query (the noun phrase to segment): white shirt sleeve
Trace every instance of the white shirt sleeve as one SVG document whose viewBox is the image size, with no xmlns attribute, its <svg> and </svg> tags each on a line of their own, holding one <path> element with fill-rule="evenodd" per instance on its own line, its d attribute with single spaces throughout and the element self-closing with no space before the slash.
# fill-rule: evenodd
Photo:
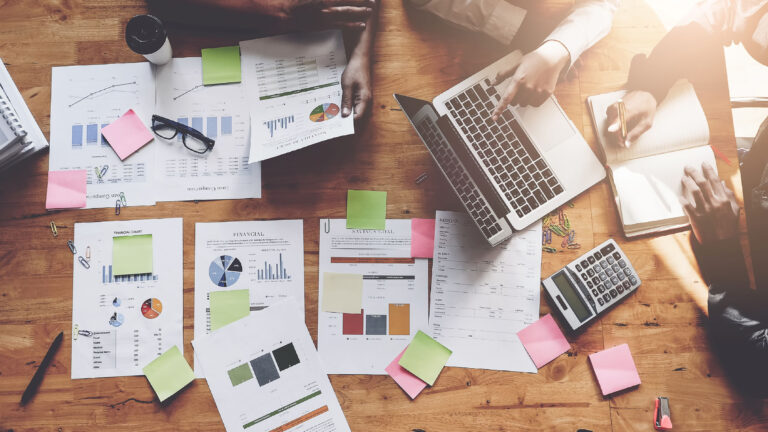
<svg viewBox="0 0 768 432">
<path fill-rule="evenodd" d="M 610 31 L 614 15 L 620 4 L 621 0 L 577 0 L 573 10 L 544 41 L 556 41 L 562 44 L 570 54 L 570 66 L 572 67 L 581 54 L 607 35 Z"/>
<path fill-rule="evenodd" d="M 526 10 L 512 5 L 504 0 L 409 0 L 413 5 L 421 9 L 431 12 L 445 20 L 473 31 L 483 32 L 504 44 L 509 44 L 512 40 L 520 27 L 526 14 Z"/>
</svg>

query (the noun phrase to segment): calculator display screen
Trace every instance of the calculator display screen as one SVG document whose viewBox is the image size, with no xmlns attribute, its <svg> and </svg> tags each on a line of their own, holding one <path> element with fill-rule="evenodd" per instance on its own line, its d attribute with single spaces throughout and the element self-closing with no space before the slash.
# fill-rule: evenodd
<svg viewBox="0 0 768 432">
<path fill-rule="evenodd" d="M 576 289 L 571 283 L 569 279 L 565 276 L 565 272 L 561 272 L 551 278 L 579 320 L 583 322 L 583 321 L 592 316 L 592 312 L 587 307 L 579 295 L 577 294 Z"/>
</svg>

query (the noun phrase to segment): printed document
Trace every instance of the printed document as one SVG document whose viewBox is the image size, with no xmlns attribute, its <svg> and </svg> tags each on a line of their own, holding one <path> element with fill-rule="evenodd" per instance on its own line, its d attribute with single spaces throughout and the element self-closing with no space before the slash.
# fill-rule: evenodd
<svg viewBox="0 0 768 432">
<path fill-rule="evenodd" d="M 541 224 L 537 223 L 525 230 L 517 233 L 505 243 L 492 247 L 481 237 L 472 221 L 463 213 L 437 211 L 430 314 L 429 321 L 433 338 L 454 351 L 446 366 L 536 373 L 536 369 L 516 333 L 539 318 L 541 257 Z"/>
<path fill-rule="evenodd" d="M 388 364 L 404 349 L 419 330 L 426 330 L 428 323 L 428 260 L 411 258 L 411 220 L 386 220 L 385 230 L 347 229 L 345 219 L 322 219 L 320 223 L 319 290 L 318 325 L 318 352 L 329 374 L 360 374 L 383 375 Z M 363 287 L 360 313 L 324 312 L 323 307 L 326 280 L 340 280 L 339 275 L 361 275 Z M 333 273 L 335 277 L 325 277 Z"/>
<path fill-rule="evenodd" d="M 251 131 L 250 162 L 254 163 L 297 150 L 319 142 L 354 133 L 353 115 L 341 118 L 341 77 L 347 63 L 342 35 L 339 29 L 319 32 L 289 34 L 240 42 L 243 77 L 250 103 Z"/>
<path fill-rule="evenodd" d="M 214 334 L 198 337 L 191 343 L 206 372 L 206 379 L 227 432 L 239 431 L 346 432 L 350 430 L 329 380 L 321 364 L 309 333 L 302 319 L 300 305 L 291 300 L 286 300 L 226 326 Z"/>
<path fill-rule="evenodd" d="M 183 248 L 182 219 L 163 219 L 85 223 L 75 223 L 74 243 L 77 252 L 73 257 L 73 318 L 71 379 L 86 378 L 143 375 L 142 368 L 175 345 L 183 349 Z M 151 273 L 116 275 L 116 268 L 147 268 L 146 256 L 149 247 L 152 251 Z M 80 261 L 80 256 L 88 264 L 88 269 Z"/>
<path fill-rule="evenodd" d="M 304 317 L 304 267 L 303 220 L 276 220 L 272 221 L 244 221 L 213 223 L 197 223 L 195 229 L 195 301 L 194 336 L 198 339 L 211 332 L 210 293 L 215 292 L 246 289 L 250 291 L 250 312 L 258 311 L 282 299 L 292 297 L 298 302 L 302 321 Z M 195 360 L 195 371 L 198 378 L 203 378 L 203 371 Z"/>
</svg>

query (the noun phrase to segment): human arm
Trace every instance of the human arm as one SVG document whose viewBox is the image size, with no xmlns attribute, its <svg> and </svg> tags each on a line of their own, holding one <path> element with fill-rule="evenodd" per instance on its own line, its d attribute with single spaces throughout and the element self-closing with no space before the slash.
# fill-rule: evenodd
<svg viewBox="0 0 768 432">
<path fill-rule="evenodd" d="M 354 113 L 354 120 L 362 119 L 369 111 L 372 101 L 372 69 L 373 49 L 377 20 L 377 9 L 374 4 L 373 12 L 367 21 L 365 29 L 361 32 L 347 32 L 346 37 L 352 40 L 353 47 L 341 80 L 343 92 L 342 99 L 342 118 Z"/>
</svg>

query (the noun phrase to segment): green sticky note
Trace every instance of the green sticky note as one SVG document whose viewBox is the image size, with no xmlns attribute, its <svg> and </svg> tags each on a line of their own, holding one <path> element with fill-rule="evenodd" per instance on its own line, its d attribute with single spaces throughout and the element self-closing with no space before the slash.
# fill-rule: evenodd
<svg viewBox="0 0 768 432">
<path fill-rule="evenodd" d="M 112 266 L 113 275 L 119 276 L 124 275 L 145 274 L 153 272 L 153 243 L 151 234 L 113 237 Z"/>
<path fill-rule="evenodd" d="M 161 402 L 173 395 L 194 380 L 194 373 L 177 346 L 174 346 L 151 362 L 144 367 L 143 371 Z"/>
<path fill-rule="evenodd" d="M 210 308 L 211 330 L 215 330 L 249 315 L 250 311 L 250 301 L 248 288 L 241 290 L 217 291 L 209 293 L 210 301 Z"/>
<path fill-rule="evenodd" d="M 435 381 L 452 353 L 453 352 L 421 331 L 418 331 L 399 361 L 399 365 L 407 370 L 431 386 Z"/>
<path fill-rule="evenodd" d="M 347 211 L 347 223 L 346 227 L 349 229 L 372 229 L 385 230 L 386 206 L 386 198 L 387 192 L 383 191 L 374 191 L 348 190 Z"/>
<path fill-rule="evenodd" d="M 230 83 L 236 83 L 241 82 L 241 67 L 240 50 L 239 46 L 231 46 L 226 47 L 202 49 L 203 84 L 206 85 Z"/>
</svg>

